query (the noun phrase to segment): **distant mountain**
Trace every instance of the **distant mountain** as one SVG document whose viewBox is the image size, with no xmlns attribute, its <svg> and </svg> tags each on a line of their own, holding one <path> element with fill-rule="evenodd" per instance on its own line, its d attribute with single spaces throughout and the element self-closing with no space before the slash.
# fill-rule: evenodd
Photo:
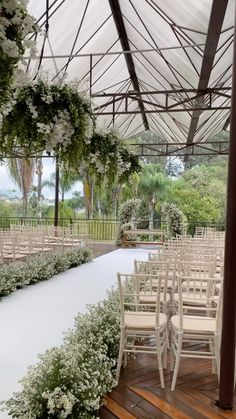
<svg viewBox="0 0 236 419">
<path fill-rule="evenodd" d="M 0 189 L 0 200 L 19 200 L 20 198 L 20 197 L 17 190 L 8 190 Z"/>
</svg>

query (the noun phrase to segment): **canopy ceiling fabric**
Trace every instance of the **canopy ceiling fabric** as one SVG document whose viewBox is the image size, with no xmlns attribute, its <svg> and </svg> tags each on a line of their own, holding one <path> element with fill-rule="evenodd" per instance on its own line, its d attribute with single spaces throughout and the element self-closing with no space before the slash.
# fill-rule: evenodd
<svg viewBox="0 0 236 419">
<path fill-rule="evenodd" d="M 224 127 L 229 117 L 234 21 L 234 0 L 228 0 L 56 0 L 48 0 L 49 30 L 44 44 L 44 34 L 37 36 L 39 56 L 44 45 L 41 68 L 49 73 L 52 79 L 67 73 L 67 80 L 81 80 L 86 91 L 92 95 L 98 117 L 98 124 L 104 128 L 115 126 L 125 138 L 148 129 L 157 134 L 163 142 L 185 144 L 190 143 L 205 142 Z M 29 0 L 29 11 L 39 20 L 39 24 L 45 30 L 46 14 L 46 0 Z M 29 67 L 32 73 L 36 74 L 40 59 L 30 61 Z M 132 54 L 123 54 L 124 49 L 134 51 Z"/>
</svg>

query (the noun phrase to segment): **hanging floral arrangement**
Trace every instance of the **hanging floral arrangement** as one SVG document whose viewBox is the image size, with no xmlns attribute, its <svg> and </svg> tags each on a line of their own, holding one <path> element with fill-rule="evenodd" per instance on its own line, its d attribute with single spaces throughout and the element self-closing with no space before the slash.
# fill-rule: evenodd
<svg viewBox="0 0 236 419">
<path fill-rule="evenodd" d="M 34 18 L 27 13 L 26 1 L 22 0 L 0 0 L 0 108 L 4 102 L 5 103 L 8 97 L 8 93 L 12 80 L 14 71 L 18 62 L 23 55 L 26 49 L 30 49 L 30 54 L 34 54 L 35 43 L 32 40 L 26 39 L 27 35 L 38 30 Z"/>
<path fill-rule="evenodd" d="M 84 153 L 85 159 L 85 163 L 89 169 L 91 174 L 95 174 L 96 180 L 100 185 L 105 179 L 110 183 L 113 183 L 117 177 L 120 182 L 127 180 L 132 173 L 141 171 L 141 167 L 139 163 L 139 158 L 131 152 L 123 139 L 113 131 L 95 131 L 89 141 L 85 145 L 86 149 Z"/>
<path fill-rule="evenodd" d="M 50 84 L 39 80 L 16 89 L 12 99 L 2 111 L 2 124 L 0 134 L 1 138 L 0 147 L 0 154 L 13 154 L 18 148 L 25 157 L 29 156 L 41 154 L 44 150 L 58 157 L 59 161 L 69 168 L 73 167 L 77 168 L 79 164 L 84 158 L 83 151 L 87 142 L 92 134 L 94 126 L 93 116 L 90 101 L 79 93 L 75 85 L 63 84 Z"/>
</svg>

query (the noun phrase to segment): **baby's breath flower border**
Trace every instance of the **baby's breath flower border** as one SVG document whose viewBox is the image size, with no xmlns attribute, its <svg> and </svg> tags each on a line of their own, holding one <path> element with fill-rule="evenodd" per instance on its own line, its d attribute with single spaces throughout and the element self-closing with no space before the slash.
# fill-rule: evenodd
<svg viewBox="0 0 236 419">
<path fill-rule="evenodd" d="M 92 258 L 92 251 L 88 248 L 84 247 L 84 248 L 65 250 L 58 250 L 45 255 L 36 255 L 23 262 L 16 262 L 13 264 L 2 264 L 0 268 L 0 297 L 5 296 L 15 291 L 28 285 L 37 283 L 37 282 L 50 279 L 54 275 L 91 260 Z"/>
<path fill-rule="evenodd" d="M 112 390 L 116 383 L 113 377 L 113 370 L 116 364 L 119 347 L 120 317 L 118 291 L 113 289 L 108 294 L 107 298 L 97 304 L 89 306 L 87 313 L 76 317 L 74 328 L 67 333 L 62 346 L 52 348 L 39 357 L 39 362 L 34 366 L 29 367 L 27 375 L 21 380 L 22 390 L 15 394 L 7 401 L 3 403 L 3 407 L 12 417 L 20 419 L 79 419 L 97 419 L 100 405 L 104 402 L 103 396 Z"/>
</svg>

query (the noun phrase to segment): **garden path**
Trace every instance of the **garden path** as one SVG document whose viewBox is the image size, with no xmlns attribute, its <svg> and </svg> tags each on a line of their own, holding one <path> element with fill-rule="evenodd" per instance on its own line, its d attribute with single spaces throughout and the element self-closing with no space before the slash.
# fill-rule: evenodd
<svg viewBox="0 0 236 419">
<path fill-rule="evenodd" d="M 106 290 L 116 283 L 116 273 L 119 271 L 123 273 L 131 273 L 133 269 L 133 259 L 146 260 L 148 256 L 148 250 L 138 249 L 119 249 L 99 257 L 90 262 L 57 275 L 51 279 L 25 288 L 16 292 L 5 298 L 0 303 L 0 334 L 1 338 L 0 351 L 0 401 L 9 398 L 13 392 L 20 389 L 19 379 L 26 374 L 28 366 L 36 363 L 38 354 L 53 346 L 59 345 L 63 340 L 63 332 L 74 326 L 74 318 L 78 312 L 85 313 L 87 304 L 95 303 L 106 297 Z M 0 419 L 6 419 L 10 417 L 0 411 Z"/>
</svg>

